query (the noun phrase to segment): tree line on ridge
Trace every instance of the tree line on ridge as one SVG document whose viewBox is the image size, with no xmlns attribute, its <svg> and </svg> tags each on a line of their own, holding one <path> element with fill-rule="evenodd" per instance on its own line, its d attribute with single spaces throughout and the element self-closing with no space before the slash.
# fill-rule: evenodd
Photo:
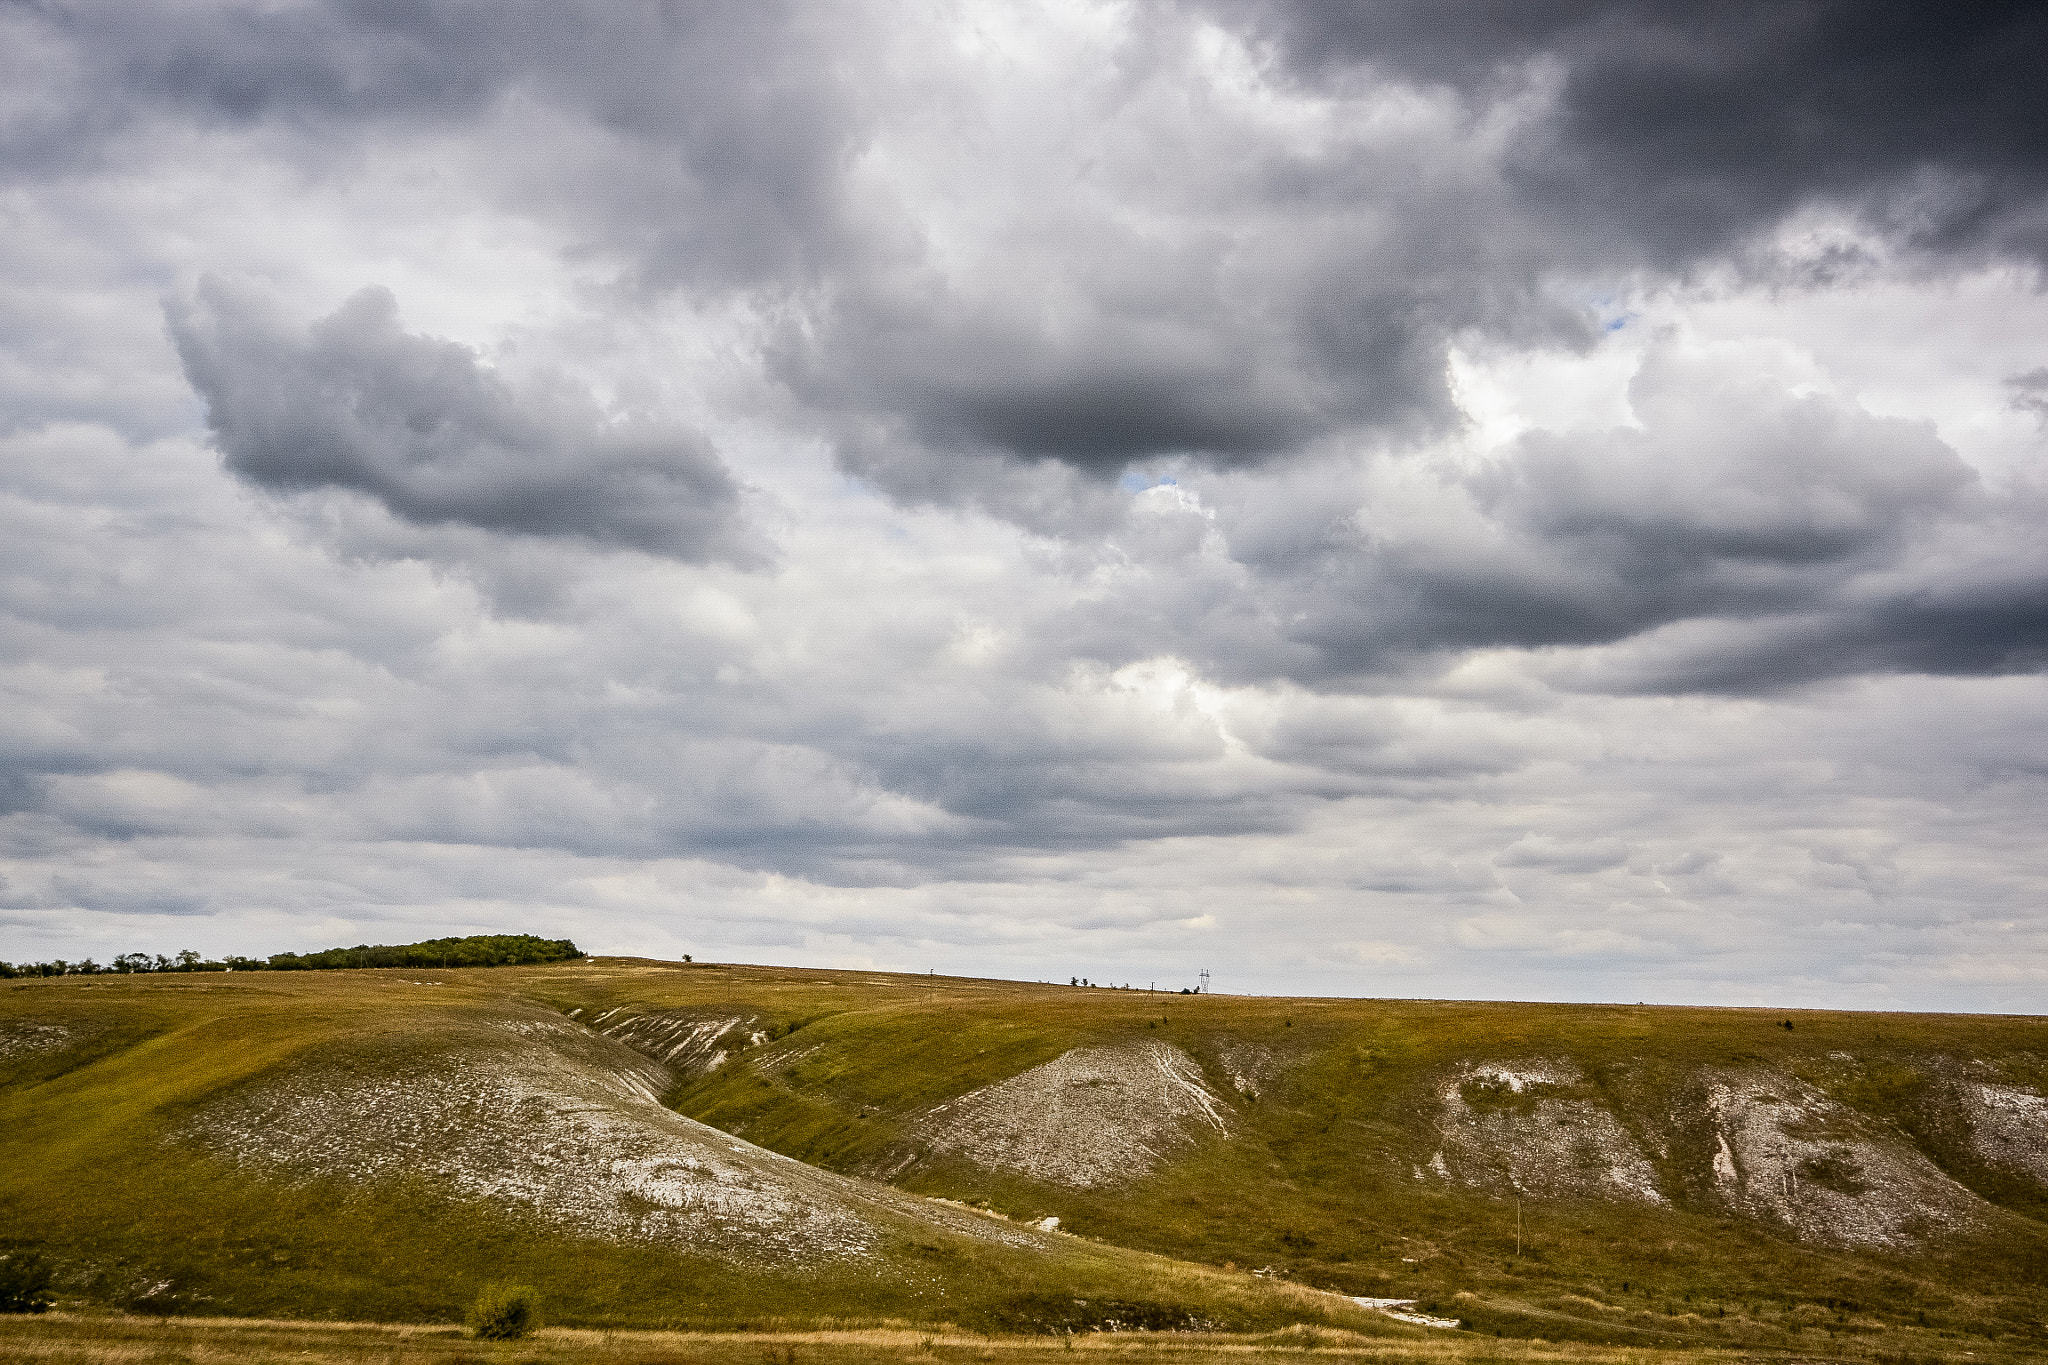
<svg viewBox="0 0 2048 1365">
<path fill-rule="evenodd" d="M 211 960 L 188 948 L 171 957 L 136 952 L 119 955 L 103 966 L 92 959 L 9 963 L 0 960 L 0 978 L 111 974 L 319 970 L 382 967 L 442 968 L 532 965 L 583 958 L 584 954 L 569 939 L 551 940 L 528 934 L 450 937 L 400 945 L 362 945 L 334 948 L 305 954 L 280 952 L 261 959 L 232 954 Z"/>
</svg>

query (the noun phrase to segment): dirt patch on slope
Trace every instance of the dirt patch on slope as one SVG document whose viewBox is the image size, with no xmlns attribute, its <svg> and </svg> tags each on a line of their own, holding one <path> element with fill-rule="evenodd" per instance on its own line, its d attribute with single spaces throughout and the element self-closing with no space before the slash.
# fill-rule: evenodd
<svg viewBox="0 0 2048 1365">
<path fill-rule="evenodd" d="M 1596 1094 L 1581 1071 L 1556 1060 L 1473 1065 L 1452 1075 L 1439 1087 L 1441 1145 L 1428 1167 L 1436 1176 L 1480 1188 L 1542 1197 L 1619 1199 L 1663 1204 L 1654 1167 L 1640 1146 Z"/>
<path fill-rule="evenodd" d="M 1803 1239 L 1866 1247 L 1911 1248 L 1939 1234 L 1977 1225 L 1990 1207 L 1946 1175 L 1922 1153 L 1816 1089 L 1786 1074 L 1771 1072 L 1723 1073 L 1710 1076 L 1706 1096 L 1717 1128 L 1712 1185 L 1721 1201 L 1741 1215 L 1781 1224 Z"/>
<path fill-rule="evenodd" d="M 979 1240 L 1036 1246 L 1037 1235 L 929 1206 L 926 1201 L 809 1167 L 668 1111 L 654 1098 L 673 1084 L 673 1074 L 630 1049 L 558 1021 L 536 1019 L 501 1022 L 392 1067 L 336 1056 L 213 1102 L 177 1134 L 277 1178 L 373 1182 L 404 1174 L 424 1176 L 467 1196 L 526 1210 L 577 1235 L 656 1243 L 727 1259 L 805 1263 L 873 1257 L 891 1231 L 943 1229 Z"/>
<path fill-rule="evenodd" d="M 961 1154 L 987 1168 L 1013 1170 L 1044 1182 L 1083 1188 L 1117 1184 L 1145 1175 L 1177 1148 L 1193 1144 L 1203 1134 L 1229 1131 L 1229 1111 L 1188 1054 L 1166 1043 L 1150 1042 L 1137 1045 L 1075 1049 L 1039 1066 L 939 1106 L 928 1114 L 927 1138 L 933 1149 Z"/>
</svg>

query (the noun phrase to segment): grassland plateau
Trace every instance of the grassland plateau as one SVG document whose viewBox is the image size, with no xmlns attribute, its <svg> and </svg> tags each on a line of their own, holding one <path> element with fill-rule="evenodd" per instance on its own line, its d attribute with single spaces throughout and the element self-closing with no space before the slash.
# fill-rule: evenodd
<svg viewBox="0 0 2048 1365">
<path fill-rule="evenodd" d="M 537 1287 L 564 1353 L 584 1328 L 669 1351 L 632 1333 L 766 1332 L 823 1360 L 942 1355 L 971 1331 L 982 1345 L 1152 1340 L 1207 1354 L 1279 1350 L 1410 1359 L 1816 1357 L 1888 1361 L 2032 1359 L 2048 1351 L 2048 1024 L 2034 1018 L 1191 996 L 996 981 L 585 958 L 546 965 L 30 978 L 0 982 L 0 1253 L 40 1253 L 57 1267 L 61 1313 L 0 1325 L 9 1357 L 126 1359 L 121 1312 L 162 1314 L 190 1333 L 212 1318 L 453 1323 L 481 1283 L 515 1279 Z M 319 1351 L 384 1350 L 333 1327 Z M 696 1345 L 667 1359 L 723 1359 Z"/>
</svg>

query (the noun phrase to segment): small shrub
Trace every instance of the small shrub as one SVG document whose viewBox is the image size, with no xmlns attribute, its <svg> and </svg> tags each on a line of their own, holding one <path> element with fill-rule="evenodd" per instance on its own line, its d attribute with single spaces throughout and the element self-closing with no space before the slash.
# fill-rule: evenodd
<svg viewBox="0 0 2048 1365">
<path fill-rule="evenodd" d="M 515 1340 L 525 1337 L 539 1326 L 536 1293 L 528 1286 L 490 1285 L 480 1292 L 468 1311 L 466 1322 L 475 1338 L 491 1340 Z"/>
<path fill-rule="evenodd" d="M 17 1251 L 0 1259 L 0 1313 L 41 1313 L 51 1307 L 54 1300 L 49 1292 L 54 1272 L 39 1253 Z"/>
</svg>

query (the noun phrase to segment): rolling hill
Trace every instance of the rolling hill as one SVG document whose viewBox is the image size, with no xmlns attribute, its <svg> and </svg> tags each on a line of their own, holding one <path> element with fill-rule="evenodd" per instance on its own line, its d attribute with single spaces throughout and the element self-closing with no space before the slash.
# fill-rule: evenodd
<svg viewBox="0 0 2048 1365">
<path fill-rule="evenodd" d="M 0 1241 L 48 1250 L 77 1298 L 168 1311 L 447 1320 L 485 1278 L 536 1282 L 564 1322 L 670 1325 L 915 1319 L 1027 1330 L 1324 1322 L 1382 1335 L 1426 1332 L 1346 1300 L 1401 1300 L 1490 1336 L 1884 1356 L 2037 1353 L 2048 1337 L 2048 1021 L 2028 1018 L 1192 996 L 868 973 L 587 959 L 540 966 L 44 979 L 0 983 Z"/>
<path fill-rule="evenodd" d="M 813 1164 L 1062 1226 L 1116 1244 L 1262 1271 L 1364 1297 L 1411 1298 L 1506 1334 L 1614 1341 L 1844 1340 L 1910 1327 L 2048 1345 L 2048 1021 L 2032 1018 L 1525 1004 L 1235 998 L 869 975 L 622 963 L 559 978 L 551 1002 L 684 1075 L 669 1101 L 680 1112 Z"/>
<path fill-rule="evenodd" d="M 0 988 L 0 1252 L 37 1251 L 60 1266 L 59 1297 L 146 1312 L 426 1321 L 455 1320 L 483 1282 L 513 1280 L 536 1285 L 559 1322 L 681 1327 L 822 1321 L 931 1320 L 1030 1330 L 1123 1324 L 1162 1327 L 1319 1321 L 1384 1332 L 1391 1327 L 1342 1299 L 1060 1235 L 793 1160 L 663 1108 L 678 1072 L 540 1002 L 535 993 L 607 979 L 606 969 L 518 967 L 64 977 L 10 981 Z"/>
</svg>

